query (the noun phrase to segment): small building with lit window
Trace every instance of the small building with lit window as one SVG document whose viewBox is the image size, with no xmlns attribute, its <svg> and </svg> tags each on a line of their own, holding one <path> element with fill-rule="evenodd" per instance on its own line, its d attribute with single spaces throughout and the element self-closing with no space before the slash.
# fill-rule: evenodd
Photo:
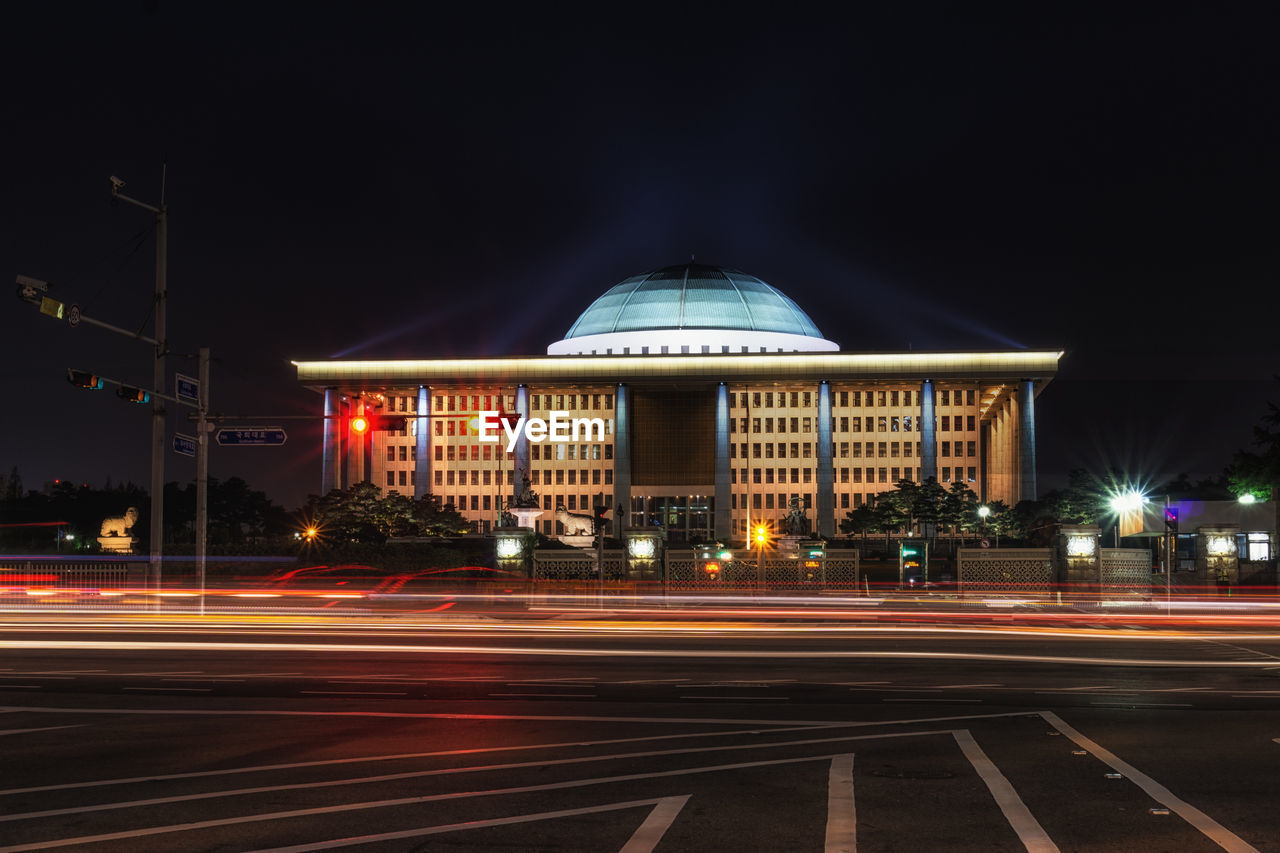
<svg viewBox="0 0 1280 853">
<path fill-rule="evenodd" d="M 902 480 L 965 483 L 985 501 L 1036 498 L 1036 399 L 1056 373 L 1060 350 L 874 353 L 841 351 L 794 301 L 757 277 L 726 268 L 689 263 L 630 277 L 596 298 L 546 354 L 519 357 L 296 361 L 298 382 L 323 395 L 322 493 L 364 480 L 417 498 L 429 493 L 455 505 L 483 534 L 498 526 L 509 497 L 527 481 L 545 510 L 537 523 L 546 535 L 562 532 L 556 509 L 588 514 L 599 505 L 627 527 L 661 527 L 669 541 L 742 541 L 755 523 L 780 524 L 795 499 L 805 510 L 815 534 L 833 536 L 840 518 Z M 550 421 L 553 416 L 584 424 L 577 437 L 549 438 L 514 428 L 519 422 Z M 403 426 L 391 431 L 352 432 L 350 419 L 361 414 L 404 416 Z"/>
</svg>

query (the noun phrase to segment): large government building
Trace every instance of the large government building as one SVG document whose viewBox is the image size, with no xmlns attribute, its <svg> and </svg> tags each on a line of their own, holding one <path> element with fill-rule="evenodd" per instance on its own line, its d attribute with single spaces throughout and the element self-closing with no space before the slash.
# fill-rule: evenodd
<svg viewBox="0 0 1280 853">
<path fill-rule="evenodd" d="M 584 513 L 601 504 L 624 526 L 661 526 L 671 541 L 743 540 L 754 524 L 780 522 L 795 498 L 824 537 L 836 534 L 838 519 L 902 479 L 965 483 L 985 501 L 1015 502 L 1036 496 L 1036 397 L 1055 374 L 1061 351 L 863 353 L 841 351 L 794 301 L 761 279 L 730 269 L 691 263 L 628 278 L 595 299 L 545 355 L 518 357 L 296 362 L 299 383 L 324 395 L 323 492 L 366 480 L 417 498 L 429 493 L 455 505 L 483 533 L 497 527 L 512 492 L 534 491 L 544 512 L 537 522 L 545 534 L 562 532 L 556 509 Z M 404 415 L 403 429 L 357 433 L 350 428 L 353 416 Z"/>
</svg>

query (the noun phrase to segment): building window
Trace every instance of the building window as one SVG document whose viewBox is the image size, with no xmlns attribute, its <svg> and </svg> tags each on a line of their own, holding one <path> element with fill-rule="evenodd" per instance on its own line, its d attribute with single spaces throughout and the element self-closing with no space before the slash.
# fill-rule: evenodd
<svg viewBox="0 0 1280 853">
<path fill-rule="evenodd" d="M 950 450 L 951 446 L 950 442 L 940 442 L 939 446 L 941 450 L 941 455 L 944 457 L 950 457 Z"/>
<path fill-rule="evenodd" d="M 967 482 L 976 482 L 976 467 L 971 466 L 967 468 Z"/>
<path fill-rule="evenodd" d="M 386 471 L 387 486 L 391 487 L 395 485 L 395 471 Z"/>
<path fill-rule="evenodd" d="M 446 484 L 449 486 L 455 486 L 455 472 L 451 470 L 447 472 Z"/>
<path fill-rule="evenodd" d="M 443 472 L 438 470 L 434 471 L 434 486 L 443 486 Z"/>
<path fill-rule="evenodd" d="M 407 486 L 407 471 L 401 470 L 399 473 L 399 486 Z"/>
<path fill-rule="evenodd" d="M 878 458 L 887 458 L 887 442 L 878 442 Z"/>
<path fill-rule="evenodd" d="M 968 406 L 975 406 L 975 390 L 969 388 L 966 392 L 966 402 Z"/>
<path fill-rule="evenodd" d="M 974 431 L 976 427 L 975 420 L 975 416 L 970 415 L 966 417 L 966 429 L 969 431 Z"/>
</svg>

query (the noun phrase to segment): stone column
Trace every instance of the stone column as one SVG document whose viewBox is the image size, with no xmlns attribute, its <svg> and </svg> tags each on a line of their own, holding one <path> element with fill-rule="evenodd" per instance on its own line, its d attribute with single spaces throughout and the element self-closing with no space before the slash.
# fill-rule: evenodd
<svg viewBox="0 0 1280 853">
<path fill-rule="evenodd" d="M 417 397 L 416 440 L 416 460 L 414 484 L 414 499 L 421 499 L 430 493 L 431 489 L 433 441 L 432 440 L 430 411 L 431 397 L 430 388 L 424 385 L 419 387 Z"/>
<path fill-rule="evenodd" d="M 531 477 L 529 440 L 522 427 L 517 437 L 514 452 L 514 484 L 515 492 L 519 494 L 521 487 L 521 477 L 526 476 Z M 516 413 L 526 424 L 530 415 L 530 405 L 528 395 L 528 386 L 519 383 L 516 390 Z"/>
<path fill-rule="evenodd" d="M 715 462 L 715 501 L 713 534 L 717 540 L 727 541 L 731 534 L 731 508 L 729 415 L 728 392 L 727 385 L 722 381 L 717 387 L 714 458 Z"/>
<path fill-rule="evenodd" d="M 930 477 L 937 478 L 937 470 L 936 421 L 934 403 L 934 392 L 931 380 L 926 379 L 921 382 L 920 392 L 921 450 L 921 482 L 927 481 Z"/>
<path fill-rule="evenodd" d="M 616 386 L 614 410 L 615 414 L 614 431 L 614 486 L 613 507 L 615 523 L 614 530 L 619 532 L 630 527 L 631 499 L 631 464 L 629 395 L 627 386 L 621 383 Z M 719 511 L 719 498 L 717 494 L 717 515 Z"/>
<path fill-rule="evenodd" d="M 1239 558 L 1237 540 L 1240 529 L 1238 525 L 1219 525 L 1215 526 L 1202 526 L 1196 530 L 1196 571 L 1198 583 L 1212 588 L 1215 584 L 1234 584 L 1239 582 Z"/>
<path fill-rule="evenodd" d="M 1059 528 L 1054 554 L 1058 582 L 1069 592 L 1097 593 L 1100 589 L 1101 575 L 1101 529 L 1094 525 L 1061 524 Z"/>
<path fill-rule="evenodd" d="M 818 467 L 816 479 L 817 493 L 815 503 L 816 525 L 816 534 L 823 537 L 834 536 L 834 478 L 833 463 L 831 393 L 829 382 L 822 380 L 819 385 L 817 396 L 818 406 L 816 431 L 818 446 L 816 455 Z"/>
<path fill-rule="evenodd" d="M 322 472 L 321 495 L 326 495 L 336 489 L 342 488 L 342 450 L 341 441 L 342 431 L 345 426 L 345 420 L 342 415 L 343 408 L 339 392 L 336 388 L 326 388 L 324 392 L 324 414 L 322 460 Z"/>
<path fill-rule="evenodd" d="M 1019 384 L 1019 429 L 1020 451 L 1019 455 L 1020 481 L 1019 500 L 1037 500 L 1034 399 L 1034 383 L 1030 380 L 1022 380 Z"/>
</svg>

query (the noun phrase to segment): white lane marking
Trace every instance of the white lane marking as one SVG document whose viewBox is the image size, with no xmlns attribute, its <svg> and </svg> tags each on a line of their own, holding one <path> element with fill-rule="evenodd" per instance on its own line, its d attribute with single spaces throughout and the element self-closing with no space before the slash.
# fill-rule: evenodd
<svg viewBox="0 0 1280 853">
<path fill-rule="evenodd" d="M 36 640 L 0 639 L 0 648 L 28 650 L 57 650 L 265 652 L 271 654 L 286 652 L 434 655 L 456 657 L 461 655 L 582 658 L 589 657 L 698 659 L 842 660 L 871 659 L 901 660 L 982 661 L 1009 663 L 1075 664 L 1113 667 L 1218 668 L 1272 668 L 1276 658 L 1239 661 L 1167 658 L 1155 659 L 927 651 L 854 650 L 786 651 L 782 650 L 664 649 L 573 647 L 363 644 L 300 642 L 208 642 L 97 640 Z M 202 674 L 198 671 L 150 673 L 167 675 Z M 1058 632 L 1040 632 L 1038 636 L 1077 636 Z M 436 680 L 506 680 L 494 679 L 437 678 Z"/>
<path fill-rule="evenodd" d="M 78 674 L 103 673 L 109 671 L 104 669 L 86 669 L 84 670 L 64 670 L 42 671 L 33 671 L 28 674 L 45 674 L 56 675 L 69 674 L 73 675 Z M 4 670 L 11 672 L 17 672 L 13 670 Z"/>
<path fill-rule="evenodd" d="M 363 696 L 404 696 L 408 694 L 403 691 L 299 691 L 304 695 L 340 695 Z"/>
<path fill-rule="evenodd" d="M 1114 770 L 1124 775 L 1155 800 L 1173 811 L 1225 850 L 1235 853 L 1259 853 L 1256 849 L 1198 809 L 1182 800 L 1165 787 L 1076 730 L 1051 711 L 1042 711 L 1040 716 L 1083 749 L 1087 750 Z"/>
<path fill-rule="evenodd" d="M 857 686 L 880 685 L 890 684 L 894 682 L 891 681 L 859 681 L 855 682 L 831 682 L 830 686 Z"/>
<path fill-rule="evenodd" d="M 1006 818 L 1029 853 L 1056 853 L 1059 849 L 1052 841 L 1042 827 L 1030 812 L 1013 787 L 994 764 L 986 755 L 968 730 L 956 730 L 953 734 L 962 751 L 984 782 Z"/>
<path fill-rule="evenodd" d="M 1118 701 L 1106 702 L 1095 701 L 1088 703 L 1092 706 L 1099 707 L 1129 708 L 1134 707 L 1170 707 L 1189 708 L 1195 706 L 1189 703 L 1170 703 L 1148 702 L 1126 701 Z"/>
<path fill-rule="evenodd" d="M 663 798 L 657 804 L 620 850 L 620 853 L 651 853 L 692 795 L 683 795 Z"/>
<path fill-rule="evenodd" d="M 677 698 L 684 700 L 718 700 L 768 702 L 781 702 L 790 701 L 789 697 L 781 697 L 754 695 L 737 696 L 731 695 L 719 695 L 700 694 L 696 695 L 682 695 Z"/>
<path fill-rule="evenodd" d="M 6 735 L 31 733 L 36 732 L 56 730 L 76 727 L 80 727 L 87 724 L 70 724 L 72 725 L 52 726 L 4 730 L 0 730 L 0 736 Z"/>
<path fill-rule="evenodd" d="M 856 853 L 856 809 L 854 797 L 853 772 L 854 755 L 850 753 L 833 759 L 829 771 L 828 788 L 828 809 L 824 853 Z"/>
<path fill-rule="evenodd" d="M 650 717 L 570 715 L 532 715 L 365 711 L 323 711 L 220 709 L 162 709 L 140 708 L 131 709 L 75 708 L 48 706 L 2 706 L 0 711 L 18 711 L 52 714 L 183 716 L 189 715 L 210 716 L 363 717 L 375 719 L 424 719 L 577 722 L 687 724 L 704 724 L 818 727 L 859 727 L 1038 715 L 1041 711 L 1020 711 L 975 715 L 935 717 L 906 720 L 851 722 L 837 720 L 801 720 L 779 719 Z"/>
<path fill-rule="evenodd" d="M 138 691 L 153 692 L 157 691 L 174 692 L 211 692 L 212 688 L 194 688 L 172 687 L 155 686 L 133 687 L 128 686 L 121 688 L 126 691 Z"/>
<path fill-rule="evenodd" d="M 599 806 L 520 815 L 511 817 L 485 820 L 362 836 L 358 836 L 293 846 L 256 850 L 251 853 L 307 853 L 307 851 L 332 849 L 349 846 L 424 836 L 476 828 L 482 828 L 556 819 L 654 805 L 649 817 L 636 832 L 644 829 L 664 805 L 670 802 L 678 803 L 676 813 L 690 797 L 686 795 L 681 797 L 671 797 L 654 800 L 644 800 L 616 803 Z M 651 846 L 643 848 L 636 848 L 636 853 L 652 850 Z"/>
<path fill-rule="evenodd" d="M 321 807 L 275 812 L 152 827 L 134 830 L 68 838 L 0 848 L 0 853 L 12 853 L 151 836 L 242 824 L 373 809 L 486 796 L 500 796 L 631 782 L 635 781 L 831 760 L 838 756 L 830 754 L 801 757 L 698 767 L 663 771 L 575 780 L 537 785 L 459 792 L 384 800 L 339 804 Z"/>
<path fill-rule="evenodd" d="M 596 693 L 548 693 L 526 692 L 490 692 L 485 695 L 492 696 L 521 697 L 556 698 L 596 698 Z"/>
<path fill-rule="evenodd" d="M 505 771 L 552 766 L 564 766 L 599 762 L 731 751 L 743 751 L 894 738 L 919 737 L 950 734 L 952 730 L 933 730 L 844 736 L 828 738 L 741 745 L 728 745 L 595 756 L 430 769 L 361 777 L 226 790 L 65 808 L 12 814 L 0 814 L 0 823 L 34 819 L 168 804 L 283 791 L 322 789 L 331 787 L 473 773 Z"/>
<path fill-rule="evenodd" d="M 77 788 L 98 788 L 105 785 L 123 785 L 180 779 L 203 779 L 207 776 L 225 776 L 277 770 L 296 770 L 303 767 L 323 767 L 380 761 L 405 761 L 414 758 L 429 758 L 498 752 L 516 752 L 573 747 L 598 747 L 626 743 L 649 743 L 655 740 L 679 740 L 689 738 L 731 738 L 738 735 L 785 734 L 794 731 L 817 731 L 825 729 L 859 729 L 870 726 L 915 725 L 921 722 L 950 722 L 958 720 L 989 720 L 1004 717 L 1034 717 L 1039 711 L 1016 711 L 1007 713 L 973 713 L 969 715 L 938 717 L 919 717 L 913 720 L 890 720 L 863 722 L 828 722 L 732 731 L 690 731 L 686 733 L 662 735 L 646 735 L 641 738 L 615 738 L 604 740 L 572 740 L 566 743 L 541 743 L 516 745 L 512 747 L 483 747 L 475 749 L 443 749 L 439 751 L 394 753 L 387 756 L 362 756 L 354 758 L 331 758 L 321 761 L 303 761 L 246 767 L 230 767 L 223 770 L 206 770 L 176 774 L 124 777 L 120 779 L 104 779 L 56 785 L 36 785 L 29 788 L 11 788 L 0 791 L 0 798 L 12 794 L 32 794 L 54 790 L 67 790 Z M 15 713 L 25 708 L 0 708 L 0 713 Z M 527 719 L 542 720 L 548 717 L 506 717 L 506 719 Z M 777 726 L 786 721 L 774 721 L 772 725 Z"/>
</svg>

